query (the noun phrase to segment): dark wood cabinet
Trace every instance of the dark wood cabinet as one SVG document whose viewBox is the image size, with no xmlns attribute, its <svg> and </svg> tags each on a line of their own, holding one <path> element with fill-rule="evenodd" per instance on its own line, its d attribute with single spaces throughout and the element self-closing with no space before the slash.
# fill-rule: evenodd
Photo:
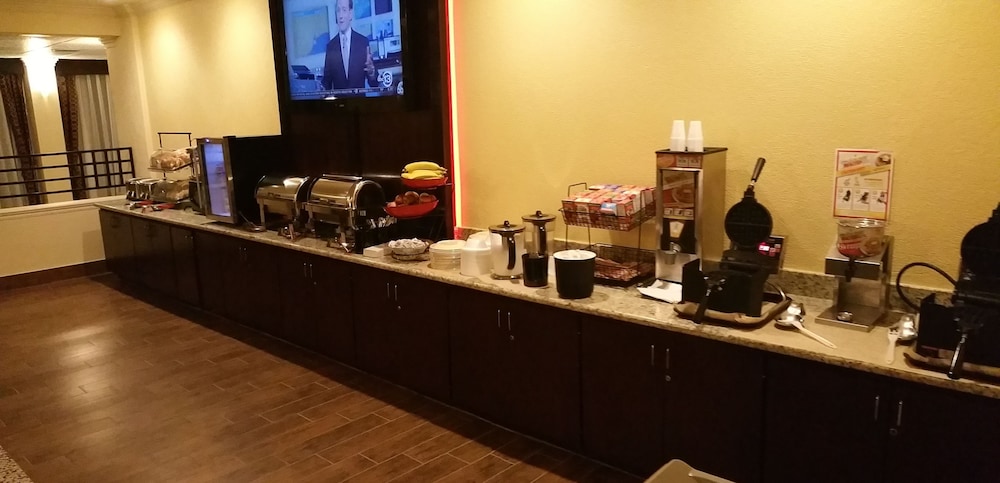
<svg viewBox="0 0 1000 483">
<path fill-rule="evenodd" d="M 447 286 L 432 281 L 365 267 L 356 267 L 354 271 L 353 306 L 358 367 L 440 400 L 449 400 L 448 355 Z"/>
<path fill-rule="evenodd" d="M 170 225 L 169 229 L 172 245 L 172 253 L 177 285 L 177 297 L 183 302 L 196 306 L 200 304 L 197 267 L 194 244 L 194 234 L 192 230 Z"/>
<path fill-rule="evenodd" d="M 346 263 L 290 250 L 282 250 L 279 271 L 281 291 L 281 324 L 275 335 L 302 346 L 344 362 L 353 362 L 355 357 L 353 316 L 350 271 Z"/>
<path fill-rule="evenodd" d="M 198 282 L 202 307 L 206 310 L 221 316 L 230 316 L 226 308 L 226 273 L 235 262 L 237 246 L 235 239 L 226 236 L 197 231 L 194 236 L 196 261 L 198 269 Z"/>
<path fill-rule="evenodd" d="M 452 395 L 455 403 L 495 421 L 570 449 L 580 449 L 580 359 L 579 318 L 576 313 L 470 290 L 454 289 L 450 301 Z"/>
<path fill-rule="evenodd" d="M 887 407 L 888 447 L 886 481 L 905 483 L 917 481 L 950 482 L 996 482 L 1000 476 L 1000 401 L 896 380 L 892 382 L 894 394 Z"/>
<path fill-rule="evenodd" d="M 136 277 L 133 265 L 135 254 L 131 225 L 132 217 L 102 209 L 99 214 L 106 263 L 109 270 L 125 281 L 132 281 Z"/>
<path fill-rule="evenodd" d="M 238 322 L 271 334 L 279 333 L 281 312 L 280 295 L 274 288 L 274 284 L 279 280 L 278 267 L 278 249 L 270 246 L 248 241 L 237 240 L 227 247 L 229 266 L 224 275 L 226 312 Z"/>
<path fill-rule="evenodd" d="M 883 480 L 884 440 L 883 424 L 889 400 L 884 391 L 884 382 L 877 377 L 860 372 L 820 363 L 773 355 L 767 361 L 765 428 L 764 479 L 769 482 L 844 482 L 874 482 Z"/>
<path fill-rule="evenodd" d="M 272 334 L 280 334 L 281 308 L 280 293 L 274 289 L 279 280 L 278 265 L 279 248 L 225 236 L 201 232 L 196 232 L 195 237 L 195 248 L 202 305 L 207 310 L 234 320 L 239 323 Z"/>
<path fill-rule="evenodd" d="M 955 482 L 993 482 L 1000 470 L 1000 401 L 878 376 L 804 360 L 773 355 L 768 359 L 766 400 L 765 477 L 767 481 L 892 482 L 909 483 L 914 481 Z"/>
<path fill-rule="evenodd" d="M 175 298 L 177 294 L 177 283 L 169 225 L 151 220 L 137 218 L 131 221 L 133 242 L 135 250 L 135 263 L 134 267 L 137 273 L 137 280 L 143 285 L 161 295 Z"/>
<path fill-rule="evenodd" d="M 654 328 L 584 315 L 582 323 L 582 400 L 583 450 L 589 455 L 640 475 L 650 475 L 663 464 L 664 378 L 662 331 Z"/>
<path fill-rule="evenodd" d="M 706 472 L 737 481 L 756 481 L 760 480 L 761 420 L 763 409 L 763 354 L 754 350 L 624 322 L 585 316 L 582 327 L 582 350 L 583 442 L 585 453 L 639 474 L 649 475 L 671 458 L 681 459 Z"/>
</svg>

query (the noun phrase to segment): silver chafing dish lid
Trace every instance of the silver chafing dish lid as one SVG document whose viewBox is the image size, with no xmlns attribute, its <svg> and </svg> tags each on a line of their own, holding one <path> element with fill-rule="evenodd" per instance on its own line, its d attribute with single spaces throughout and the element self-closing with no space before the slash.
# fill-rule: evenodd
<svg viewBox="0 0 1000 483">
<path fill-rule="evenodd" d="M 313 183 L 309 193 L 308 203 L 351 211 L 384 205 L 384 194 L 382 188 L 378 183 L 358 177 L 333 175 L 324 175 Z"/>
<path fill-rule="evenodd" d="M 300 177 L 292 176 L 288 177 L 272 175 L 265 175 L 258 181 L 255 193 L 255 197 L 259 200 L 263 201 L 276 200 L 285 201 L 289 203 L 301 202 L 305 201 L 309 177 Z"/>
</svg>

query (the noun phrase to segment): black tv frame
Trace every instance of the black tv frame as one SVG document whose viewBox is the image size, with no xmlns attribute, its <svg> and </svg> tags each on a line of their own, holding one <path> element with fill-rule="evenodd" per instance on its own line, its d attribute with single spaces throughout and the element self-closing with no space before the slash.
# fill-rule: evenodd
<svg viewBox="0 0 1000 483">
<path fill-rule="evenodd" d="M 350 115 L 368 112 L 385 112 L 421 109 L 425 103 L 419 97 L 423 90 L 419 84 L 423 81 L 417 72 L 419 59 L 414 55 L 412 37 L 420 33 L 411 31 L 409 19 L 414 14 L 411 10 L 411 2 L 418 2 L 422 0 L 399 0 L 402 76 L 404 83 L 404 91 L 402 95 L 370 97 L 361 96 L 332 99 L 298 100 L 292 99 L 288 70 L 287 45 L 284 20 L 285 19 L 284 0 L 269 0 L 271 29 L 281 125 L 285 127 L 287 116 L 293 112 L 307 114 L 341 114 Z"/>
</svg>

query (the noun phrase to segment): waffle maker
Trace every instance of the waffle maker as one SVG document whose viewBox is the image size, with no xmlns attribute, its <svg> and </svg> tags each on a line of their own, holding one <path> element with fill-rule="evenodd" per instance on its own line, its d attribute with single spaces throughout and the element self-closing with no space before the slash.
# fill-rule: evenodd
<svg viewBox="0 0 1000 483">
<path fill-rule="evenodd" d="M 725 232 L 732 242 L 732 248 L 723 252 L 718 270 L 702 273 L 696 260 L 683 266 L 682 282 L 682 301 L 699 303 L 693 318 L 694 323 L 700 323 L 707 310 L 726 313 L 738 313 L 753 317 L 760 317 L 764 298 L 764 287 L 772 266 L 769 258 L 759 253 L 758 246 L 769 238 L 774 223 L 768 209 L 755 199 L 755 185 L 766 162 L 765 158 L 758 158 L 749 184 L 741 201 L 731 207 L 725 218 Z"/>
<path fill-rule="evenodd" d="M 961 244 L 961 260 L 959 280 L 952 280 L 938 268 L 922 262 L 917 262 L 904 267 L 897 278 L 897 288 L 903 272 L 912 266 L 919 265 L 930 267 L 945 275 L 955 286 L 950 306 L 938 304 L 933 294 L 923 299 L 919 307 L 920 323 L 915 352 L 921 356 L 933 359 L 950 359 L 947 372 L 950 379 L 962 378 L 964 364 L 1000 368 L 1000 203 L 989 220 L 971 229 L 964 237 Z"/>
</svg>

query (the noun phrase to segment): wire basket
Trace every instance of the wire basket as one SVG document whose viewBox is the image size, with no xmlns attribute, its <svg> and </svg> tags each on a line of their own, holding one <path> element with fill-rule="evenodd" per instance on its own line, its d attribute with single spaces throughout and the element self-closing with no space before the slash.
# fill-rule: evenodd
<svg viewBox="0 0 1000 483">
<path fill-rule="evenodd" d="M 642 210 L 627 216 L 619 216 L 603 213 L 569 211 L 561 209 L 564 221 L 568 225 L 581 226 L 600 229 L 620 231 L 630 231 L 636 228 L 655 215 L 655 204 L 649 204 Z"/>
<path fill-rule="evenodd" d="M 655 269 L 655 251 L 602 244 L 594 244 L 589 249 L 598 255 L 595 264 L 595 283 L 609 286 L 626 287 L 653 276 Z"/>
</svg>

